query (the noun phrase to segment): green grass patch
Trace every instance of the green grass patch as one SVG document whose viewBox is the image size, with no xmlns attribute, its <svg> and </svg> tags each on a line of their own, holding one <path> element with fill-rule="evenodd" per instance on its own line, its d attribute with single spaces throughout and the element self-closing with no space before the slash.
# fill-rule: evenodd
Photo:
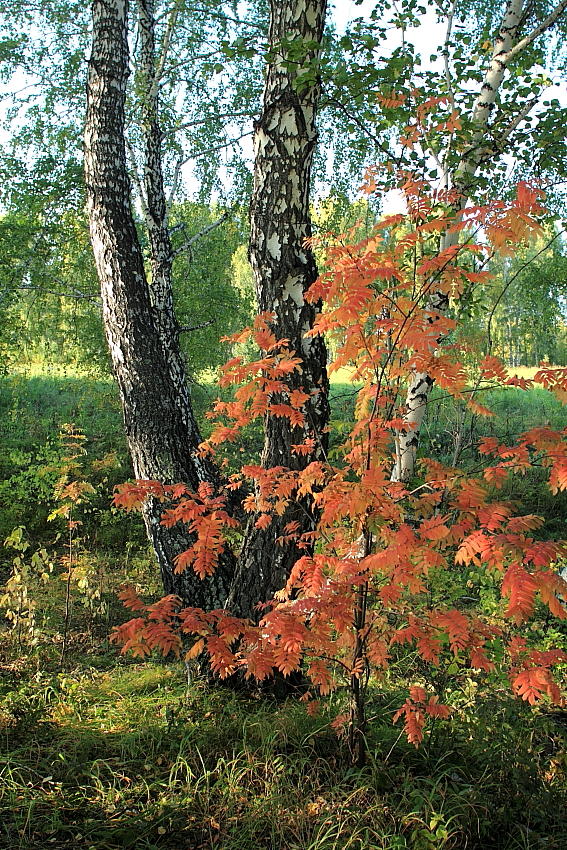
<svg viewBox="0 0 567 850">
<path fill-rule="evenodd" d="M 158 593 L 157 575 L 148 558 L 139 518 L 110 512 L 109 502 L 113 484 L 131 477 L 117 396 L 113 382 L 66 375 L 0 378 L 0 531 L 4 536 L 16 525 L 25 525 L 34 545 L 48 538 L 57 558 L 56 528 L 46 522 L 61 449 L 56 435 L 63 422 L 73 422 L 86 432 L 88 460 L 116 453 L 118 463 L 97 480 L 98 496 L 84 522 L 76 555 L 85 568 L 86 588 L 74 587 L 68 657 L 60 668 L 61 627 L 65 586 L 56 576 L 34 591 L 40 643 L 19 646 L 17 634 L 0 633 L 0 847 L 29 850 L 74 848 L 156 850 L 341 850 L 566 850 L 565 712 L 534 711 L 464 670 L 446 699 L 456 709 L 450 720 L 435 722 L 419 752 L 409 745 L 391 719 L 416 675 L 413 656 L 403 652 L 382 683 L 373 683 L 369 707 L 369 766 L 362 771 L 351 768 L 343 745 L 328 725 L 342 707 L 339 693 L 319 717 L 309 718 L 300 705 L 247 697 L 187 679 L 182 666 L 153 662 L 138 664 L 117 657 L 104 640 L 113 623 L 127 615 L 113 601 L 117 583 L 127 577 L 143 590 Z M 463 460 L 472 470 L 479 464 L 475 441 L 484 434 L 496 434 L 506 442 L 534 425 L 564 426 L 564 410 L 548 392 L 509 389 L 486 394 L 482 400 L 496 410 L 493 419 L 467 418 Z M 523 501 L 528 512 L 543 513 L 558 536 L 565 533 L 566 501 L 548 495 L 538 470 L 512 483 L 505 496 Z M 460 418 L 454 404 L 437 393 L 432 398 L 421 452 L 450 459 Z M 352 420 L 356 389 L 341 372 L 331 383 L 334 446 L 347 435 Z M 564 642 L 563 630 L 538 610 L 535 629 L 542 646 Z M 194 386 L 193 398 L 200 417 L 216 394 L 214 385 Z M 242 454 L 236 446 L 234 462 L 249 458 L 261 443 L 260 431 L 250 431 Z M 492 584 L 470 586 L 486 611 L 495 603 Z M 100 587 L 105 608 L 90 609 L 86 590 Z M 3 552 L 1 568 L 8 570 L 14 553 Z M 437 593 L 453 594 L 448 577 Z"/>
<path fill-rule="evenodd" d="M 293 701 L 282 704 L 240 696 L 222 688 L 211 690 L 199 682 L 188 683 L 179 664 L 135 664 L 94 656 L 69 673 L 4 670 L 0 770 L 0 845 L 25 850 L 80 847 L 110 850 L 117 848 L 223 848 L 227 850 L 329 850 L 333 848 L 437 850 L 449 849 L 516 850 L 520 848 L 565 848 L 561 808 L 567 801 L 558 718 L 531 713 L 506 696 L 488 698 L 477 690 L 474 716 L 465 698 L 454 719 L 437 727 L 419 752 L 404 742 L 390 720 L 398 693 L 375 694 L 369 735 L 370 765 L 362 771 L 349 768 L 342 746 L 328 726 L 329 715 L 311 718 Z"/>
</svg>

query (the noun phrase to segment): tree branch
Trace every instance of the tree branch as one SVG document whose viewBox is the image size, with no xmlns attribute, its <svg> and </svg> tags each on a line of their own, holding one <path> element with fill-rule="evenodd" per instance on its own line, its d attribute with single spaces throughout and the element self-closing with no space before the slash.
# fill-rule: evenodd
<svg viewBox="0 0 567 850">
<path fill-rule="evenodd" d="M 566 229 L 562 229 L 555 234 L 540 250 L 520 266 L 520 268 L 511 276 L 502 289 L 495 302 L 489 315 L 487 325 L 487 353 L 490 354 L 493 345 L 492 334 L 492 322 L 497 308 L 506 292 L 515 279 L 536 259 L 542 254 L 561 236 L 567 231 Z"/>
<path fill-rule="evenodd" d="M 442 50 L 445 78 L 448 93 L 452 106 L 455 107 L 455 102 L 451 72 L 449 64 L 449 45 L 452 33 L 452 28 L 457 4 L 458 0 L 453 0 L 447 16 L 447 23 L 445 39 Z"/>
<path fill-rule="evenodd" d="M 509 123 L 497 137 L 494 137 L 494 153 L 500 153 L 503 151 L 505 143 L 506 143 L 512 134 L 537 104 L 539 100 L 539 92 L 538 95 L 528 101 L 520 111 Z"/>
<path fill-rule="evenodd" d="M 179 185 L 182 167 L 184 163 L 183 156 L 179 156 L 175 164 L 172 181 L 166 204 L 167 208 L 168 214 Z"/>
<path fill-rule="evenodd" d="M 49 289 L 43 287 L 39 285 L 21 283 L 15 289 L 31 292 L 54 295 L 54 296 L 79 300 L 89 300 L 95 302 L 100 302 L 100 295 L 90 294 L 77 291 L 65 291 Z"/>
<path fill-rule="evenodd" d="M 183 244 L 173 251 L 173 257 L 176 257 L 188 250 L 199 240 L 213 231 L 228 219 L 231 211 L 227 209 L 219 219 L 207 225 L 183 243 Z M 176 224 L 176 228 L 180 229 L 187 226 L 182 222 L 181 226 Z"/>
<path fill-rule="evenodd" d="M 206 327 L 211 325 L 215 323 L 216 319 L 211 319 L 201 323 L 197 325 L 191 326 L 179 326 L 179 333 L 183 333 L 195 331 Z"/>
<path fill-rule="evenodd" d="M 356 124 L 366 134 L 368 138 L 372 140 L 376 147 L 389 157 L 392 157 L 392 152 L 383 141 L 370 130 L 362 120 L 348 110 L 346 106 L 337 98 L 330 94 L 328 94 L 326 103 L 336 105 L 350 121 Z M 395 162 L 399 165 L 403 157 L 400 155 Z"/>
<path fill-rule="evenodd" d="M 179 12 L 179 0 L 177 0 L 169 15 L 157 64 L 151 86 L 150 97 L 155 97 L 157 94 L 157 89 L 163 75 L 165 64 L 171 43 L 172 34 L 176 24 Z"/>
<path fill-rule="evenodd" d="M 244 138 L 253 134 L 255 130 L 250 130 L 233 139 L 229 139 L 224 143 L 205 150 L 196 152 L 182 160 L 180 167 L 181 167 L 188 162 L 198 159 L 204 156 L 208 155 L 235 145 Z"/>
<path fill-rule="evenodd" d="M 552 27 L 567 9 L 567 0 L 562 0 L 555 9 L 549 16 L 522 39 L 515 44 L 510 50 L 505 60 L 506 63 L 514 56 L 520 52 L 548 29 Z"/>
<path fill-rule="evenodd" d="M 247 118 L 253 118 L 253 113 L 250 111 L 244 111 L 240 112 L 231 112 L 210 116 L 181 124 L 174 127 L 164 132 L 163 137 L 171 136 L 181 131 L 205 124 L 212 120 L 222 120 L 228 118 L 238 118 L 242 117 Z"/>
</svg>

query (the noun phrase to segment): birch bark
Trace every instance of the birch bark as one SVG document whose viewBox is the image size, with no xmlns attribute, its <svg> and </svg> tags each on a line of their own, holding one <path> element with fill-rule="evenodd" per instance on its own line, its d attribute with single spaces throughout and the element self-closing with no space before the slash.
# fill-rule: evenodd
<svg viewBox="0 0 567 850">
<path fill-rule="evenodd" d="M 127 173 L 124 129 L 126 89 L 129 59 L 127 33 L 128 0 L 93 0 L 93 41 L 88 73 L 85 139 L 85 170 L 90 233 L 101 290 L 105 331 L 120 394 L 127 438 L 136 477 L 170 483 L 185 482 L 196 488 L 202 480 L 209 480 L 209 471 L 194 453 L 200 439 L 186 391 L 181 357 L 177 357 L 175 334 L 164 339 L 166 324 L 156 319 L 156 298 L 151 298 L 140 245 L 131 208 L 131 189 Z M 227 554 L 213 578 L 201 581 L 191 570 L 177 576 L 174 572 L 174 557 L 193 542 L 184 527 L 164 528 L 160 523 L 161 507 L 153 502 L 147 506 L 144 517 L 149 537 L 157 556 L 166 593 L 180 594 L 185 603 L 210 608 L 220 607 L 225 601 L 233 570 L 232 558 Z M 158 184 L 156 217 L 158 228 L 162 224 Z"/>
<path fill-rule="evenodd" d="M 271 0 L 271 19 L 269 37 L 269 61 L 264 89 L 262 113 L 255 124 L 255 158 L 249 255 L 254 275 L 259 310 L 274 313 L 273 328 L 277 338 L 285 338 L 302 359 L 302 371 L 291 378 L 291 389 L 303 389 L 312 396 L 305 406 L 306 428 L 292 428 L 287 419 L 267 416 L 262 464 L 266 468 L 281 466 L 298 469 L 326 455 L 329 411 L 325 345 L 321 337 L 309 338 L 304 334 L 311 329 L 320 306 L 306 303 L 305 294 L 317 276 L 315 258 L 304 242 L 312 233 L 309 205 L 312 159 L 317 138 L 316 119 L 320 88 L 314 67 L 320 47 L 325 22 L 326 0 Z M 282 517 L 274 517 L 267 529 L 255 529 L 255 516 L 250 522 L 228 606 L 237 613 L 252 617 L 256 603 L 269 598 L 284 584 L 290 569 L 301 554 L 294 544 L 279 545 L 275 540 L 283 534 L 286 523 L 297 521 L 303 531 L 311 530 L 313 517 L 311 505 L 306 501 L 291 506 Z M 307 437 L 314 437 L 316 447 L 309 456 L 298 458 L 290 447 Z"/>
</svg>

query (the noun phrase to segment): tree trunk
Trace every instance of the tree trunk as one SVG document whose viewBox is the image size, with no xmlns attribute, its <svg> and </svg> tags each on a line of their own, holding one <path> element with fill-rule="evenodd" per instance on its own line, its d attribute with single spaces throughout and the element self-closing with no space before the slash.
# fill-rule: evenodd
<svg viewBox="0 0 567 850">
<path fill-rule="evenodd" d="M 152 303 L 130 201 L 130 185 L 127 173 L 124 130 L 126 85 L 128 75 L 127 0 L 93 0 L 93 43 L 87 83 L 87 111 L 85 135 L 85 173 L 91 238 L 101 290 L 105 331 L 121 398 L 126 433 L 136 478 L 170 483 L 185 482 L 195 489 L 201 481 L 211 481 L 211 470 L 195 454 L 200 438 L 190 405 L 175 331 L 164 343 L 164 325 L 157 319 L 158 305 Z M 146 508 L 144 517 L 148 533 L 158 559 L 166 592 L 179 594 L 185 603 L 211 609 L 222 606 L 226 598 L 233 571 L 232 558 L 228 552 L 212 579 L 201 580 L 191 571 L 174 575 L 174 557 L 193 543 L 184 526 L 166 530 L 160 523 L 161 505 L 152 502 Z"/>
<path fill-rule="evenodd" d="M 93 46 L 89 69 L 85 154 L 88 206 L 92 241 L 101 287 L 105 328 L 123 406 L 125 425 L 136 477 L 170 483 L 184 481 L 195 489 L 201 481 L 220 483 L 216 468 L 195 455 L 200 438 L 190 405 L 172 301 L 171 271 L 173 255 L 169 236 L 163 177 L 158 95 L 159 71 L 155 51 L 154 0 L 138 0 L 142 121 L 145 141 L 144 208 L 150 244 L 151 283 L 147 279 L 132 212 L 125 154 L 124 115 L 128 70 L 127 3 L 122 0 L 93 0 Z M 311 395 L 305 406 L 306 428 L 292 428 L 286 419 L 267 417 L 262 462 L 266 468 L 280 466 L 299 469 L 327 455 L 328 387 L 325 346 L 321 338 L 305 338 L 320 307 L 306 303 L 305 294 L 318 275 L 313 254 L 303 243 L 311 234 L 309 190 L 319 86 L 312 73 L 324 25 L 326 0 L 272 0 L 271 51 L 262 114 L 256 125 L 256 153 L 250 251 L 260 311 L 274 312 L 274 332 L 278 338 L 286 338 L 303 360 L 302 371 L 291 378 L 291 389 L 306 389 Z M 256 529 L 254 516 L 248 527 L 236 575 L 232 555 L 227 552 L 213 579 L 201 582 L 191 573 L 174 575 L 174 557 L 192 543 L 184 528 L 164 529 L 160 524 L 160 504 L 149 504 L 144 514 L 148 533 L 159 560 L 165 591 L 180 594 L 184 603 L 210 609 L 226 603 L 237 613 L 252 617 L 257 603 L 271 597 L 284 583 L 300 552 L 295 544 L 280 546 L 276 541 L 289 521 L 298 520 L 303 531 L 311 530 L 315 521 L 309 500 L 291 506 L 283 517 L 275 517 L 267 530 Z M 312 436 L 316 446 L 309 457 L 296 457 L 290 446 Z"/>
<path fill-rule="evenodd" d="M 149 283 L 149 292 L 154 314 L 154 320 L 173 380 L 182 398 L 182 406 L 191 411 L 191 406 L 185 398 L 189 395 L 183 359 L 179 346 L 179 328 L 175 315 L 173 304 L 172 269 L 174 257 L 168 225 L 168 211 L 163 176 L 162 136 L 159 118 L 159 72 L 155 44 L 155 0 L 138 0 L 138 19 L 140 54 L 138 70 L 144 143 L 144 210 L 150 248 L 151 279 Z M 196 422 L 191 425 L 197 431 Z"/>
<path fill-rule="evenodd" d="M 311 236 L 309 197 L 312 159 L 317 137 L 315 122 L 320 92 L 315 67 L 325 22 L 326 0 L 271 0 L 270 49 L 262 112 L 255 125 L 255 154 L 254 187 L 251 205 L 251 232 L 249 254 L 254 276 L 259 310 L 274 313 L 273 329 L 278 339 L 289 339 L 291 348 L 303 358 L 302 371 L 291 376 L 289 389 L 302 389 L 312 395 L 305 406 L 306 428 L 291 427 L 287 419 L 266 416 L 262 465 L 266 468 L 281 466 L 297 470 L 326 455 L 329 412 L 325 346 L 322 337 L 309 338 L 304 335 L 312 327 L 320 306 L 306 303 L 305 294 L 317 276 L 316 260 L 304 241 Z M 269 598 L 284 585 L 291 568 L 302 553 L 295 544 L 280 545 L 276 541 L 288 522 L 298 521 L 302 531 L 310 531 L 314 523 L 312 507 L 307 499 L 291 506 L 282 517 L 274 516 L 268 529 L 256 529 L 254 516 L 249 525 L 228 607 L 243 616 L 253 616 L 255 604 Z M 315 438 L 315 448 L 311 455 L 299 458 L 290 447 L 301 442 L 307 437 Z"/>
</svg>

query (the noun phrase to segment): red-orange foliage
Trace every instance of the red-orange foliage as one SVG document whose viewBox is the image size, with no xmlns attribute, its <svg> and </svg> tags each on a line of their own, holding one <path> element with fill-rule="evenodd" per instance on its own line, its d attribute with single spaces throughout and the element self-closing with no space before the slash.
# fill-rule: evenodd
<svg viewBox="0 0 567 850">
<path fill-rule="evenodd" d="M 423 730 L 428 716 L 447 718 L 452 710 L 448 706 L 439 704 L 437 696 L 428 696 L 424 688 L 417 686 L 412 686 L 409 697 L 403 705 L 394 715 L 394 723 L 404 716 L 404 726 L 408 740 L 418 747 L 423 739 Z"/>
<path fill-rule="evenodd" d="M 516 516 L 517 504 L 498 499 L 498 490 L 509 475 L 524 472 L 535 464 L 548 469 L 551 491 L 567 490 L 567 434 L 536 427 L 509 447 L 492 437 L 481 440 L 479 451 L 494 458 L 490 466 L 474 475 L 423 458 L 419 479 L 412 488 L 391 480 L 397 434 L 404 425 L 404 386 L 414 371 L 429 373 L 449 394 L 489 414 L 464 392 L 472 380 L 455 347 L 440 347 L 439 340 L 455 330 L 455 320 L 430 306 L 432 293 L 444 293 L 457 300 L 468 285 L 484 280 L 484 273 L 470 270 L 469 258 L 507 250 L 539 231 L 539 193 L 522 183 L 513 202 L 467 208 L 457 216 L 450 212 L 454 198 L 449 192 L 429 192 L 424 183 L 406 177 L 403 185 L 409 214 L 385 217 L 369 237 L 354 245 L 336 239 L 327 246 L 328 269 L 311 288 L 308 298 L 325 302 L 312 333 L 332 334 L 337 353 L 332 369 L 348 365 L 362 386 L 357 397 L 355 426 L 334 460 L 316 461 L 303 470 L 247 464 L 226 486 L 227 492 L 249 484 L 244 510 L 257 514 L 256 526 L 264 528 L 295 499 L 310 495 L 319 513 L 316 533 L 302 534 L 298 523 L 290 523 L 279 543 L 296 541 L 306 550 L 257 625 L 238 620 L 222 609 L 210 612 L 180 606 L 170 597 L 152 606 L 144 605 L 131 590 L 123 592 L 124 603 L 141 615 L 115 630 L 114 640 L 143 657 L 155 647 L 180 654 L 183 641 L 187 659 L 207 651 L 213 671 L 223 678 L 238 670 L 260 681 L 278 670 L 286 676 L 303 665 L 316 693 L 326 695 L 343 679 L 358 694 L 371 668 L 379 677 L 400 645 L 411 644 L 424 662 L 434 665 L 457 663 L 489 673 L 501 667 L 505 655 L 513 691 L 532 704 L 545 696 L 557 702 L 561 697 L 551 667 L 567 661 L 566 653 L 536 650 L 513 633 L 532 613 L 537 597 L 559 618 L 566 618 L 567 583 L 555 572 L 553 563 L 567 552 L 566 543 L 536 541 L 533 534 L 544 521 L 537 515 Z M 308 391 L 288 390 L 286 378 L 301 369 L 301 357 L 273 335 L 270 314 L 264 314 L 232 341 L 254 340 L 262 355 L 252 363 L 236 356 L 225 365 L 220 385 L 236 385 L 233 401 L 217 401 L 214 410 L 215 428 L 201 451 L 211 454 L 253 420 L 271 415 L 284 417 L 301 426 Z M 151 497 L 172 502 L 163 522 L 186 522 L 196 537 L 192 548 L 178 558 L 176 569 L 194 568 L 201 577 L 212 573 L 226 541 L 225 531 L 237 527 L 226 508 L 225 498 L 204 486 L 192 494 L 183 485 L 168 488 L 156 482 L 139 482 L 120 487 L 114 501 L 129 510 Z M 485 618 L 465 607 L 433 607 L 428 589 L 432 574 L 465 567 L 502 576 L 502 618 Z M 447 717 L 450 710 L 416 682 L 393 721 L 403 718 L 408 739 L 418 746 L 427 717 Z M 518 385 L 495 356 L 482 359 L 477 386 Z M 543 367 L 534 380 L 563 395 L 567 387 L 567 371 Z M 468 235 L 463 244 L 438 252 L 436 234 L 461 229 Z M 309 453 L 314 438 L 293 447 L 296 454 Z M 488 243 L 474 244 L 473 236 L 481 227 Z"/>
</svg>

